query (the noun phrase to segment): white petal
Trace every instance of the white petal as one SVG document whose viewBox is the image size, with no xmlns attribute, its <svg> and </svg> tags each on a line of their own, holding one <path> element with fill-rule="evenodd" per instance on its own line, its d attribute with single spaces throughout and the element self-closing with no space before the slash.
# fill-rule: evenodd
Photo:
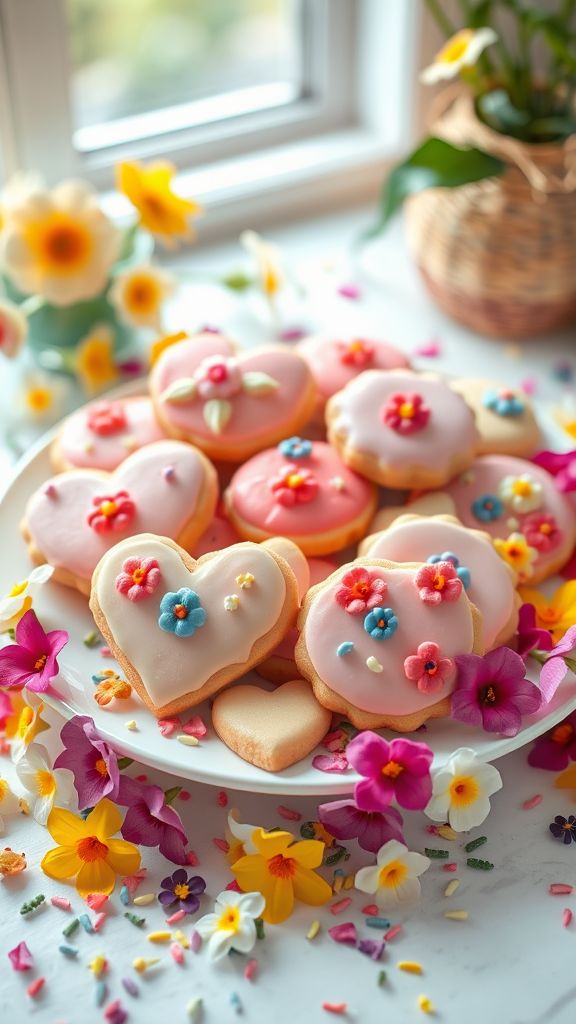
<svg viewBox="0 0 576 1024">
<path fill-rule="evenodd" d="M 40 825 L 45 826 L 54 803 L 54 795 L 50 796 L 41 796 L 36 799 L 31 807 L 31 811 L 34 818 Z"/>
<path fill-rule="evenodd" d="M 18 813 L 20 809 L 19 799 L 11 790 L 7 790 L 3 798 L 0 798 L 0 808 L 3 816 L 10 816 Z"/>
<path fill-rule="evenodd" d="M 486 818 L 490 811 L 490 803 L 487 796 L 480 795 L 476 801 L 467 807 L 459 808 L 451 807 L 449 813 L 448 819 L 451 827 L 456 831 L 460 832 L 467 831 L 481 824 Z"/>
<path fill-rule="evenodd" d="M 256 926 L 251 918 L 241 922 L 240 926 L 234 935 L 232 944 L 234 948 L 240 952 L 247 953 L 254 947 L 257 937 Z"/>
<path fill-rule="evenodd" d="M 253 833 L 259 830 L 257 826 L 241 823 L 237 816 L 239 812 L 233 808 L 228 815 L 228 827 L 233 836 L 237 839 L 241 841 L 247 854 L 256 854 L 258 851 L 252 840 Z"/>
<path fill-rule="evenodd" d="M 482 763 L 478 757 L 475 751 L 469 748 L 458 748 L 451 756 L 447 764 L 443 770 L 447 770 L 453 775 L 475 774 L 477 766 Z"/>
<path fill-rule="evenodd" d="M 476 771 L 475 777 L 482 790 L 486 796 L 490 796 L 502 789 L 503 785 L 502 779 L 500 774 L 496 768 L 489 764 L 481 764 Z"/>
<path fill-rule="evenodd" d="M 396 899 L 399 904 L 407 905 L 418 901 L 421 894 L 421 885 L 417 878 L 408 878 L 401 882 L 395 889 Z M 376 902 L 378 903 L 379 892 L 376 897 Z"/>
<path fill-rule="evenodd" d="M 242 915 L 248 915 L 252 918 L 257 918 L 262 914 L 265 908 L 265 900 L 261 893 L 254 892 L 238 894 L 240 898 L 237 903 Z"/>
<path fill-rule="evenodd" d="M 197 921 L 195 923 L 194 927 L 199 933 L 203 939 L 208 938 L 216 930 L 220 915 L 214 913 L 210 913 L 205 915 Z"/>
<path fill-rule="evenodd" d="M 421 72 L 419 76 L 420 81 L 424 84 L 434 84 L 440 81 L 456 77 L 462 67 L 462 61 L 458 62 L 452 62 L 448 63 L 442 62 L 432 64 Z"/>
<path fill-rule="evenodd" d="M 54 567 L 46 563 L 34 568 L 28 578 L 28 584 L 42 584 L 48 581 L 52 576 L 54 572 Z"/>
<path fill-rule="evenodd" d="M 404 855 L 408 852 L 408 848 L 403 844 L 396 840 L 390 840 L 379 849 L 377 856 L 377 865 L 380 868 L 395 860 L 402 859 Z"/>
<path fill-rule="evenodd" d="M 229 951 L 233 944 L 234 933 L 229 931 L 217 930 L 211 934 L 206 947 L 207 955 L 210 960 L 215 961 L 222 959 Z"/>
<path fill-rule="evenodd" d="M 415 877 L 420 875 L 429 869 L 431 863 L 429 858 L 416 852 L 409 852 L 403 857 L 403 862 L 408 868 L 410 877 Z"/>
<path fill-rule="evenodd" d="M 431 820 L 436 821 L 445 822 L 447 818 L 450 802 L 448 792 L 444 792 L 432 797 L 425 809 L 425 813 Z"/>
<path fill-rule="evenodd" d="M 378 889 L 380 870 L 378 866 L 361 868 L 356 874 L 355 879 L 355 887 L 359 890 L 373 895 Z"/>
</svg>

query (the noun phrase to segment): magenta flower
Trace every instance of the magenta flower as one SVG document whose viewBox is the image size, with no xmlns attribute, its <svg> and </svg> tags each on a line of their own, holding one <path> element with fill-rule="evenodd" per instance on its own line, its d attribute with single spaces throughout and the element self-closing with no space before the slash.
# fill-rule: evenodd
<svg viewBox="0 0 576 1024">
<path fill-rule="evenodd" d="M 536 626 L 536 610 L 532 604 L 526 603 L 520 607 L 516 645 L 517 652 L 524 658 L 533 650 L 537 649 L 547 651 L 551 649 L 553 641 L 549 631 Z"/>
<path fill-rule="evenodd" d="M 399 805 L 412 810 L 422 810 L 429 802 L 432 792 L 432 784 L 430 775 L 433 753 L 427 745 L 402 738 L 396 738 L 389 742 L 372 731 L 363 731 L 351 740 L 346 749 L 346 757 L 354 769 L 365 778 L 355 785 L 354 798 L 357 808 L 366 811 L 386 811 L 394 796 Z"/>
<path fill-rule="evenodd" d="M 368 611 L 380 605 L 382 596 L 387 591 L 387 584 L 377 574 L 362 567 L 356 567 L 345 573 L 341 580 L 339 588 L 335 592 L 335 599 L 349 614 L 357 614 Z"/>
<path fill-rule="evenodd" d="M 423 642 L 418 646 L 416 654 L 408 656 L 404 662 L 404 671 L 407 678 L 412 681 L 416 682 L 418 690 L 425 693 L 433 693 L 442 689 L 447 677 L 453 670 L 454 664 L 451 659 L 443 658 L 438 644 L 431 642 Z"/>
<path fill-rule="evenodd" d="M 102 798 L 107 797 L 114 802 L 118 796 L 120 774 L 116 754 L 99 735 L 91 718 L 87 716 L 75 716 L 61 728 L 60 736 L 65 748 L 54 761 L 54 768 L 66 768 L 72 772 L 80 809 L 95 806 Z"/>
<path fill-rule="evenodd" d="M 555 484 L 558 490 L 562 492 L 570 492 L 576 490 L 576 450 L 564 453 L 560 453 L 549 451 L 543 451 L 535 455 L 532 460 L 537 465 L 543 468 L 555 478 Z"/>
<path fill-rule="evenodd" d="M 165 803 L 165 795 L 160 787 L 153 785 L 144 785 L 126 776 L 121 776 L 117 802 L 122 806 L 127 806 L 128 810 L 121 831 L 123 838 L 131 842 L 149 847 L 158 847 L 161 854 L 169 860 L 179 865 L 187 865 L 186 851 L 187 837 L 183 824 L 176 810 Z"/>
<path fill-rule="evenodd" d="M 122 564 L 122 570 L 115 579 L 115 585 L 118 592 L 127 597 L 130 601 L 135 602 L 145 599 L 154 593 L 159 583 L 161 574 L 157 560 L 150 557 L 141 559 L 137 557 L 128 557 Z"/>
<path fill-rule="evenodd" d="M 136 513 L 136 505 L 125 490 L 112 495 L 98 496 L 93 499 L 94 510 L 90 512 L 87 518 L 88 525 L 97 533 L 102 534 L 124 530 L 131 524 Z"/>
<path fill-rule="evenodd" d="M 452 602 L 458 600 L 462 592 L 463 585 L 455 567 L 451 562 L 442 561 L 422 566 L 415 575 L 414 580 L 419 592 L 420 599 L 426 604 L 437 605 L 443 601 Z"/>
<path fill-rule="evenodd" d="M 318 808 L 319 819 L 331 835 L 340 840 L 357 839 L 361 848 L 375 854 L 387 842 L 393 839 L 405 844 L 402 828 L 403 820 L 397 809 L 390 806 L 381 812 L 370 812 L 359 809 L 352 799 L 321 804 Z"/>
<path fill-rule="evenodd" d="M 0 649 L 0 686 L 22 689 L 25 685 L 29 690 L 36 692 L 44 692 L 48 689 L 50 682 L 59 672 L 57 656 L 68 641 L 70 635 L 64 630 L 44 631 L 33 610 L 28 610 L 16 625 L 16 643 Z"/>
<path fill-rule="evenodd" d="M 576 762 L 576 711 L 537 739 L 528 755 L 528 762 L 531 766 L 557 772 L 566 768 L 571 760 Z"/>
<path fill-rule="evenodd" d="M 14 713 L 11 700 L 9 695 L 7 692 L 0 690 L 0 732 L 4 732 L 8 720 Z"/>
<path fill-rule="evenodd" d="M 542 704 L 542 695 L 537 686 L 525 678 L 525 665 L 520 655 L 506 647 L 499 647 L 482 657 L 472 654 L 462 655 L 455 658 L 458 671 L 455 691 L 452 695 L 451 717 L 468 724 L 480 727 L 487 731 L 500 733 L 506 736 L 515 736 L 520 728 L 522 716 L 536 712 Z"/>
<path fill-rule="evenodd" d="M 543 699 L 545 703 L 549 703 L 566 675 L 568 669 L 576 669 L 575 661 L 568 656 L 576 650 L 576 624 L 569 628 L 556 646 L 552 649 L 541 670 L 539 681 Z"/>
</svg>

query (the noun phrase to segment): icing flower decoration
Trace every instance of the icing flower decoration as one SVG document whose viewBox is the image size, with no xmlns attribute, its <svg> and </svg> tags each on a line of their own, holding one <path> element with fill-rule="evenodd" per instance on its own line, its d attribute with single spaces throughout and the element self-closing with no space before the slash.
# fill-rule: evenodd
<svg viewBox="0 0 576 1024">
<path fill-rule="evenodd" d="M 427 563 L 432 564 L 436 564 L 440 562 L 450 562 L 456 570 L 458 576 L 461 580 L 465 590 L 469 588 L 471 581 L 471 576 L 470 571 L 466 566 L 461 566 L 458 557 L 453 553 L 448 551 L 440 554 L 433 554 L 427 558 Z"/>
<path fill-rule="evenodd" d="M 9 359 L 14 358 L 18 355 L 27 336 L 29 323 L 16 304 L 3 299 L 0 303 L 0 353 Z"/>
<path fill-rule="evenodd" d="M 136 506 L 134 502 L 126 491 L 120 491 L 113 495 L 99 496 L 93 499 L 94 510 L 89 513 L 87 521 L 89 526 L 97 533 L 102 534 L 121 531 L 130 526 L 136 513 Z"/>
<path fill-rule="evenodd" d="M 561 771 L 568 767 L 570 761 L 576 761 L 576 712 L 573 712 L 561 722 L 536 739 L 528 755 L 528 762 L 531 766 L 556 772 Z"/>
<path fill-rule="evenodd" d="M 524 535 L 529 546 L 542 553 L 547 552 L 558 546 L 562 538 L 562 533 L 555 518 L 551 514 L 535 512 L 528 515 L 522 523 L 521 530 Z"/>
<path fill-rule="evenodd" d="M 516 651 L 524 658 L 536 649 L 545 651 L 549 651 L 553 645 L 553 640 L 550 632 L 537 626 L 536 621 L 536 610 L 533 604 L 525 603 L 520 606 L 516 644 Z"/>
<path fill-rule="evenodd" d="M 465 832 L 481 824 L 490 812 L 490 797 L 503 787 L 502 780 L 499 772 L 492 765 L 482 761 L 472 749 L 460 748 L 451 755 L 446 764 L 432 772 L 432 796 L 425 810 L 426 815 L 434 821 L 449 822 L 451 828 L 458 832 Z"/>
<path fill-rule="evenodd" d="M 532 461 L 537 465 L 543 468 L 555 478 L 555 485 L 558 490 L 564 493 L 570 492 L 576 490 L 576 451 L 572 451 L 564 453 L 560 453 L 548 451 L 542 451 L 533 457 Z"/>
<path fill-rule="evenodd" d="M 422 810 L 429 801 L 432 790 L 430 776 L 433 753 L 426 744 L 400 738 L 388 741 L 374 732 L 367 730 L 360 733 L 349 742 L 346 749 L 347 759 L 354 769 L 365 778 L 355 785 L 354 798 L 357 807 L 362 810 L 385 812 L 394 797 L 400 806 L 412 810 Z"/>
<path fill-rule="evenodd" d="M 277 477 L 272 480 L 270 486 L 272 492 L 275 496 L 275 500 L 284 507 L 293 507 L 300 504 L 307 504 L 316 498 L 319 488 L 317 479 L 309 469 L 299 467 L 295 464 L 286 464 L 281 470 Z"/>
<path fill-rule="evenodd" d="M 123 162 L 116 166 L 117 187 L 128 199 L 138 212 L 140 224 L 158 238 L 168 247 L 173 248 L 178 239 L 190 239 L 193 235 L 189 220 L 201 213 L 201 207 L 196 203 L 178 195 L 173 191 L 172 182 L 177 170 L 167 161 L 155 161 L 146 165 L 136 162 Z"/>
<path fill-rule="evenodd" d="M 520 514 L 531 512 L 541 508 L 543 500 L 543 489 L 541 484 L 527 473 L 516 476 L 505 476 L 499 484 L 498 492 L 500 498 L 507 507 Z"/>
<path fill-rule="evenodd" d="M 376 854 L 382 845 L 392 839 L 404 843 L 402 817 L 396 808 L 389 806 L 383 811 L 365 811 L 358 808 L 352 799 L 321 804 L 318 808 L 320 821 L 334 838 L 341 840 L 357 839 L 361 848 Z"/>
<path fill-rule="evenodd" d="M 106 796 L 114 801 L 118 798 L 120 775 L 116 754 L 99 735 L 90 717 L 76 715 L 62 726 L 60 737 L 65 749 L 55 758 L 54 769 L 67 769 L 72 772 L 75 787 L 78 797 L 78 805 L 81 810 L 95 805 Z"/>
<path fill-rule="evenodd" d="M 255 581 L 254 575 L 250 572 L 240 573 L 237 577 L 236 575 L 235 581 L 240 587 L 240 589 L 250 589 L 253 585 Z"/>
<path fill-rule="evenodd" d="M 26 686 L 30 691 L 43 692 L 48 689 L 51 681 L 59 672 L 57 656 L 68 641 L 70 635 L 64 630 L 55 630 L 45 633 L 33 610 L 28 610 L 17 624 L 15 632 L 16 643 L 0 649 L 0 685 L 20 689 Z"/>
<path fill-rule="evenodd" d="M 196 592 L 188 588 L 184 587 L 175 592 L 169 592 L 164 595 L 160 603 L 160 615 L 158 622 L 161 629 L 167 632 L 171 632 L 181 637 L 189 637 L 194 635 L 196 631 L 204 625 L 206 620 L 206 613 L 200 602 L 200 598 Z"/>
<path fill-rule="evenodd" d="M 124 430 L 127 428 L 127 421 L 123 403 L 119 401 L 102 401 L 93 404 L 87 411 L 86 423 L 89 430 L 93 433 L 99 436 L 107 436 L 115 434 Z"/>
<path fill-rule="evenodd" d="M 571 580 L 561 585 L 552 595 L 547 596 L 538 590 L 529 588 L 521 588 L 520 593 L 522 600 L 531 604 L 535 609 L 537 627 L 549 632 L 554 643 L 559 643 L 567 631 L 576 621 L 576 580 Z"/>
<path fill-rule="evenodd" d="M 339 356 L 340 362 L 344 365 L 359 369 L 364 369 L 371 365 L 375 352 L 375 346 L 368 341 L 361 339 L 354 339 L 348 343 L 342 342 L 338 342 Z"/>
<path fill-rule="evenodd" d="M 49 815 L 57 799 L 59 804 L 69 805 L 72 792 L 72 776 L 66 771 L 54 768 L 47 751 L 42 745 L 33 743 L 27 749 L 19 759 L 16 766 L 16 773 L 21 784 L 27 792 L 27 801 L 34 819 L 41 825 L 45 827 Z"/>
<path fill-rule="evenodd" d="M 34 568 L 28 578 L 14 585 L 5 597 L 0 600 L 0 633 L 15 627 L 26 611 L 32 607 L 34 593 L 37 587 L 48 581 L 52 576 L 54 571 L 53 567 L 47 564 L 43 564 Z"/>
<path fill-rule="evenodd" d="M 423 565 L 416 573 L 414 581 L 419 593 L 420 600 L 427 604 L 436 606 L 444 601 L 451 602 L 457 601 L 462 594 L 463 584 L 452 562 L 442 561 L 436 563 Z"/>
<path fill-rule="evenodd" d="M 365 631 L 375 640 L 382 640 L 389 639 L 396 631 L 398 627 L 398 620 L 392 608 L 384 608 L 378 606 L 368 613 L 365 618 L 363 623 Z"/>
<path fill-rule="evenodd" d="M 409 905 L 417 902 L 421 894 L 419 878 L 430 866 L 430 859 L 416 852 L 410 852 L 406 846 L 396 840 L 390 840 L 378 851 L 376 865 L 360 869 L 355 875 L 355 885 L 356 889 L 374 896 L 377 905 L 382 909 L 395 908 L 401 905 Z"/>
<path fill-rule="evenodd" d="M 491 522 L 496 520 L 502 516 L 505 508 L 499 498 L 491 494 L 486 494 L 473 501 L 471 508 L 472 514 L 481 522 Z"/>
<path fill-rule="evenodd" d="M 311 441 L 301 438 L 297 435 L 280 442 L 278 446 L 279 451 L 285 458 L 294 459 L 307 458 L 312 454 L 313 446 Z"/>
<path fill-rule="evenodd" d="M 493 538 L 493 544 L 500 557 L 515 570 L 520 581 L 526 581 L 533 573 L 533 564 L 538 556 L 538 551 L 529 545 L 524 533 L 514 532 L 505 539 L 499 538 Z"/>
<path fill-rule="evenodd" d="M 549 825 L 549 829 L 554 838 L 562 840 L 564 844 L 569 845 L 572 841 L 576 842 L 576 818 L 573 814 L 566 818 L 563 816 L 559 815 L 554 818 L 554 822 Z"/>
<path fill-rule="evenodd" d="M 439 81 L 454 78 L 463 71 L 474 66 L 485 49 L 496 42 L 498 38 L 497 33 L 490 27 L 482 27 L 477 29 L 465 28 L 460 30 L 448 39 L 435 57 L 433 63 L 423 70 L 420 74 L 420 80 L 426 84 L 433 84 Z"/>
<path fill-rule="evenodd" d="M 20 803 L 18 797 L 13 793 L 7 780 L 0 777 L 0 834 L 4 835 L 5 829 L 5 818 L 13 816 L 20 812 Z"/>
<path fill-rule="evenodd" d="M 26 870 L 27 866 L 27 862 L 24 854 L 17 854 L 8 847 L 0 851 L 0 878 L 14 876 Z"/>
<path fill-rule="evenodd" d="M 360 614 L 375 608 L 381 603 L 382 596 L 387 590 L 387 585 L 385 581 L 378 577 L 377 573 L 362 567 L 355 567 L 346 573 L 341 579 L 339 588 L 335 591 L 335 601 L 350 614 Z"/>
<path fill-rule="evenodd" d="M 452 717 L 469 725 L 480 727 L 489 732 L 495 732 L 505 736 L 515 736 L 520 728 L 522 716 L 536 712 L 542 704 L 542 695 L 537 686 L 525 678 L 525 665 L 520 655 L 506 647 L 498 647 L 482 657 L 471 653 L 455 657 L 458 672 L 456 686 L 451 699 L 451 711 Z"/>
<path fill-rule="evenodd" d="M 220 960 L 232 950 L 246 954 L 252 950 L 257 940 L 255 920 L 263 914 L 265 903 L 263 896 L 258 892 L 239 893 L 226 889 L 217 896 L 213 913 L 205 915 L 196 922 L 194 926 L 206 944 L 208 958 L 213 962 Z"/>
<path fill-rule="evenodd" d="M 85 820 L 62 808 L 54 808 L 48 817 L 47 826 L 50 835 L 60 845 L 46 853 L 41 863 L 41 868 L 47 876 L 61 882 L 75 876 L 77 890 L 82 899 L 93 893 L 110 894 L 114 889 L 116 876 L 134 873 L 140 866 L 140 853 L 134 845 L 121 839 L 113 838 L 120 829 L 123 820 L 117 807 L 109 800 L 105 799 L 100 801 L 88 815 Z"/>
<path fill-rule="evenodd" d="M 158 897 L 159 901 L 164 908 L 172 907 L 177 905 L 177 909 L 182 910 L 186 913 L 193 914 L 199 909 L 201 896 L 206 888 L 205 880 L 200 876 L 194 876 L 188 877 L 187 871 L 183 868 L 178 868 L 172 875 L 163 879 L 161 883 L 161 891 Z"/>
<path fill-rule="evenodd" d="M 417 394 L 406 395 L 399 393 L 391 395 L 386 406 L 383 411 L 383 420 L 385 425 L 399 433 L 407 435 L 420 431 L 426 427 L 430 419 L 431 411 L 424 403 L 423 397 Z"/>
<path fill-rule="evenodd" d="M 292 914 L 295 898 L 308 905 L 317 906 L 325 904 L 332 896 L 331 886 L 313 870 L 321 865 L 325 847 L 319 840 L 306 840 L 294 842 L 291 834 L 283 831 L 267 832 L 257 828 L 252 837 L 252 841 L 258 852 L 243 856 L 232 865 L 231 869 L 242 892 L 258 892 L 264 897 L 266 905 L 262 915 L 263 919 L 271 924 L 281 923 Z"/>
<path fill-rule="evenodd" d="M 416 654 L 408 656 L 404 662 L 404 671 L 407 679 L 416 682 L 418 690 L 424 693 L 434 693 L 440 691 L 453 671 L 455 665 L 451 659 L 442 657 L 438 644 L 431 642 L 424 642 L 418 646 Z"/>
<path fill-rule="evenodd" d="M 132 688 L 130 684 L 124 680 L 112 669 L 106 669 L 91 679 L 97 684 L 94 693 L 94 698 L 100 707 L 107 707 L 115 699 L 127 699 L 131 696 Z"/>
<path fill-rule="evenodd" d="M 242 387 L 242 374 L 237 360 L 232 357 L 228 357 L 221 355 L 214 355 L 204 359 L 197 368 L 194 374 L 198 395 L 203 399 L 227 399 L 239 393 Z"/>
<path fill-rule="evenodd" d="M 122 828 L 122 834 L 124 838 L 139 845 L 153 848 L 158 847 L 160 854 L 172 862 L 181 865 L 188 865 L 186 851 L 187 837 L 182 821 L 176 810 L 165 802 L 165 794 L 159 786 L 143 784 L 125 775 L 121 775 L 117 802 L 128 809 Z"/>
<path fill-rule="evenodd" d="M 160 581 L 161 573 L 157 560 L 153 558 L 128 557 L 122 564 L 122 570 L 116 578 L 115 583 L 117 591 L 125 596 L 132 602 L 136 602 L 146 599 L 154 593 Z"/>
<path fill-rule="evenodd" d="M 482 399 L 482 404 L 493 412 L 500 416 L 513 418 L 521 416 L 525 409 L 525 404 L 512 390 L 506 389 L 494 390 L 492 389 L 485 392 Z"/>
</svg>

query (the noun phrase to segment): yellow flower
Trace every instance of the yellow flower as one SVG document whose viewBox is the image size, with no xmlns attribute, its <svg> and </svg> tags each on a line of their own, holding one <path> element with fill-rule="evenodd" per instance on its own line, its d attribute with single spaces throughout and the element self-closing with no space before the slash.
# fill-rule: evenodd
<svg viewBox="0 0 576 1024">
<path fill-rule="evenodd" d="M 14 694 L 10 695 L 14 712 L 14 715 L 7 720 L 5 730 L 6 738 L 12 741 L 11 748 L 12 760 L 17 762 L 32 742 L 40 733 L 49 729 L 50 727 L 41 716 L 45 706 L 43 702 L 30 691 L 26 691 L 25 697 Z"/>
<path fill-rule="evenodd" d="M 281 267 L 280 250 L 254 231 L 248 230 L 241 234 L 240 241 L 248 253 L 253 256 L 256 262 L 259 285 L 265 295 L 271 304 L 283 285 L 284 277 Z"/>
<path fill-rule="evenodd" d="M 432 84 L 442 80 L 455 77 L 464 69 L 474 65 L 483 51 L 490 45 L 497 41 L 497 33 L 489 27 L 474 29 L 466 28 L 459 31 L 449 39 L 435 57 L 433 63 L 421 72 L 420 80 L 427 84 Z"/>
<path fill-rule="evenodd" d="M 288 918 L 292 912 L 295 898 L 306 904 L 316 906 L 326 903 L 332 897 L 332 888 L 313 869 L 321 865 L 325 845 L 317 840 L 305 840 L 294 843 L 292 834 L 283 831 L 267 833 L 258 828 L 252 835 L 252 841 L 258 853 L 241 857 L 231 868 L 241 889 L 245 892 L 259 892 L 265 897 L 266 907 L 262 918 L 272 924 L 280 923 Z"/>
<path fill-rule="evenodd" d="M 552 596 L 547 596 L 537 590 L 528 588 L 521 588 L 519 592 L 523 601 L 534 605 L 536 612 L 536 625 L 549 631 L 555 644 L 559 642 L 568 628 L 576 623 L 576 580 L 570 580 L 559 587 Z"/>
<path fill-rule="evenodd" d="M 153 366 L 161 355 L 163 351 L 175 344 L 188 338 L 188 335 L 184 330 L 176 333 L 159 338 L 156 342 L 153 343 L 150 349 L 150 365 Z"/>
<path fill-rule="evenodd" d="M 108 296 L 123 320 L 131 326 L 138 327 L 150 326 L 160 331 L 162 304 L 174 289 L 174 280 L 172 276 L 152 266 L 143 266 L 133 267 L 117 275 Z"/>
<path fill-rule="evenodd" d="M 0 632 L 4 632 L 16 625 L 25 612 L 31 608 L 33 603 L 32 594 L 36 586 L 47 582 L 51 577 L 54 571 L 52 566 L 44 564 L 34 568 L 28 578 L 14 585 L 5 597 L 0 599 Z"/>
<path fill-rule="evenodd" d="M 107 325 L 98 325 L 80 342 L 76 355 L 76 371 L 83 384 L 86 391 L 92 394 L 102 390 L 117 380 L 119 376 L 119 372 L 113 361 L 113 333 Z"/>
<path fill-rule="evenodd" d="M 175 194 L 172 189 L 172 180 L 176 172 L 175 168 L 167 162 L 152 163 L 145 167 L 139 163 L 124 162 L 117 166 L 117 186 L 126 196 L 139 213 L 140 223 L 153 234 L 159 236 L 166 245 L 173 245 L 176 238 L 187 239 L 191 238 L 193 233 L 188 220 L 202 212 L 200 206 Z"/>
<path fill-rule="evenodd" d="M 24 294 L 37 294 L 56 306 L 66 306 L 94 297 L 104 289 L 111 267 L 118 255 L 120 244 L 120 234 L 114 225 L 100 210 L 96 194 L 84 182 L 62 182 L 53 190 L 24 190 L 8 210 L 0 241 L 0 249 L 3 267 L 14 286 Z"/>
<path fill-rule="evenodd" d="M 519 580 L 523 582 L 533 574 L 533 563 L 538 555 L 537 550 L 529 546 L 523 534 L 519 533 L 512 533 L 506 540 L 499 538 L 493 539 L 494 546 L 501 558 L 511 566 L 516 572 Z"/>
<path fill-rule="evenodd" d="M 572 764 L 557 776 L 554 782 L 554 788 L 565 789 L 576 791 L 576 764 Z"/>
<path fill-rule="evenodd" d="M 114 888 L 117 874 L 123 876 L 133 874 L 140 866 L 140 854 L 136 846 L 123 840 L 111 838 L 120 830 L 122 818 L 118 809 L 111 801 L 104 799 L 98 803 L 85 820 L 61 808 L 54 808 L 48 817 L 47 828 L 58 847 L 47 852 L 41 863 L 42 870 L 51 878 L 60 881 L 75 877 L 77 891 L 83 899 L 91 893 L 111 893 Z"/>
</svg>

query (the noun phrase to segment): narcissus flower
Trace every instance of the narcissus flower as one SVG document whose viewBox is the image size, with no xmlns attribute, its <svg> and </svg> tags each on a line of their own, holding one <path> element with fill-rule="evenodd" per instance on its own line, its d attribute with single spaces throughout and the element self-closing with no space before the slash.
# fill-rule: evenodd
<svg viewBox="0 0 576 1024">
<path fill-rule="evenodd" d="M 165 245 L 173 247 L 177 239 L 190 239 L 193 235 L 189 220 L 202 212 L 201 208 L 196 202 L 185 199 L 173 191 L 172 183 L 176 170 L 170 163 L 159 161 L 145 166 L 139 163 L 122 162 L 117 167 L 117 187 L 129 200 L 138 212 L 141 226 L 160 238 Z"/>
<path fill-rule="evenodd" d="M 361 891 L 373 895 L 378 906 L 383 909 L 414 903 L 419 899 L 421 892 L 419 877 L 430 867 L 430 860 L 421 854 L 410 852 L 406 846 L 396 840 L 389 840 L 378 852 L 376 865 L 360 869 L 355 875 L 355 887 Z"/>
<path fill-rule="evenodd" d="M 108 297 L 117 310 L 122 320 L 132 327 L 150 327 L 161 330 L 162 306 L 174 289 L 174 278 L 169 274 L 151 265 L 144 265 L 129 268 L 116 276 Z"/>
<path fill-rule="evenodd" d="M 497 769 L 481 760 L 473 750 L 466 748 L 460 748 L 453 753 L 446 764 L 432 773 L 432 796 L 424 812 L 433 820 L 443 822 L 447 820 L 452 828 L 457 832 L 467 831 L 481 824 L 490 812 L 490 796 L 502 788 L 502 779 Z"/>
<path fill-rule="evenodd" d="M 548 596 L 535 589 L 521 588 L 520 593 L 522 600 L 534 606 L 536 614 L 536 624 L 539 628 L 547 630 L 550 634 L 555 644 L 559 643 L 569 628 L 576 623 L 576 580 L 570 580 L 559 587 L 553 594 Z"/>
<path fill-rule="evenodd" d="M 194 926 L 206 943 L 207 954 L 210 960 L 218 961 L 233 949 L 240 953 L 249 953 L 254 946 L 257 938 L 255 920 L 262 915 L 265 905 L 265 900 L 259 892 L 239 893 L 226 889 L 216 897 L 214 912 L 206 915 L 199 919 Z"/>
<path fill-rule="evenodd" d="M 105 324 L 95 326 L 89 334 L 79 342 L 76 352 L 76 372 L 87 393 L 92 394 L 102 390 L 114 383 L 118 378 L 120 374 L 113 357 L 114 351 L 114 339 L 112 330 Z"/>
<path fill-rule="evenodd" d="M 32 607 L 34 593 L 37 587 L 48 581 L 51 577 L 54 571 L 52 566 L 44 564 L 34 568 L 27 578 L 15 584 L 6 595 L 0 601 L 0 633 L 15 627 L 26 611 Z"/>
<path fill-rule="evenodd" d="M 47 751 L 42 745 L 33 743 L 23 753 L 16 765 L 16 772 L 20 782 L 27 792 L 27 799 L 32 815 L 39 824 L 45 825 L 56 800 L 61 804 L 69 805 L 72 791 L 72 776 L 69 772 L 58 769 L 54 769 Z"/>
<path fill-rule="evenodd" d="M 49 725 L 42 719 L 44 704 L 35 693 L 29 690 L 12 691 L 10 695 L 14 714 L 6 719 L 5 728 L 6 738 L 11 740 L 11 754 L 13 762 L 17 762 L 25 750 L 38 734 L 49 729 Z"/>
<path fill-rule="evenodd" d="M 232 865 L 232 871 L 241 889 L 245 892 L 260 892 L 267 903 L 262 918 L 272 924 L 279 923 L 287 919 L 292 912 L 295 898 L 312 907 L 322 905 L 332 897 L 331 886 L 313 870 L 321 865 L 324 851 L 324 843 L 314 840 L 293 841 L 293 837 L 290 833 L 282 831 L 267 833 L 260 829 L 253 834 L 252 840 L 258 852 L 241 858 Z"/>
<path fill-rule="evenodd" d="M 456 77 L 461 71 L 474 65 L 483 51 L 489 46 L 496 42 L 498 37 L 495 31 L 489 27 L 483 27 L 475 30 L 468 28 L 464 28 L 453 35 L 436 55 L 432 64 L 421 72 L 420 79 L 424 84 L 433 84 L 439 81 Z"/>
</svg>

